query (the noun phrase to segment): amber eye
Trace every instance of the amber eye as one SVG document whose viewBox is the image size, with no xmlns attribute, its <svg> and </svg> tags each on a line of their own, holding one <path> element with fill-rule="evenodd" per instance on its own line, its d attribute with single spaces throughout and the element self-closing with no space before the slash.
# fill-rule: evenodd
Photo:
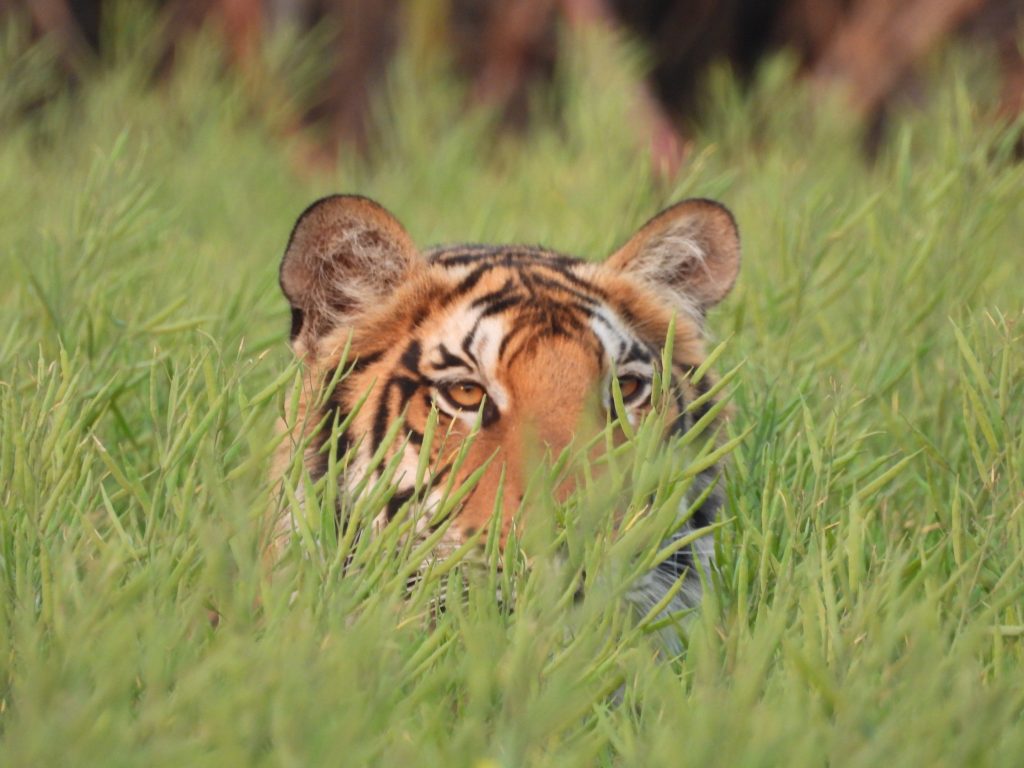
<svg viewBox="0 0 1024 768">
<path fill-rule="evenodd" d="M 643 386 L 643 381 L 640 377 L 632 375 L 618 377 L 618 384 L 622 396 L 623 402 L 627 402 L 639 394 Z"/>
<path fill-rule="evenodd" d="M 460 381 L 442 386 L 442 392 L 451 403 L 460 408 L 469 409 L 476 409 L 481 403 L 486 393 L 482 386 L 472 381 Z"/>
</svg>

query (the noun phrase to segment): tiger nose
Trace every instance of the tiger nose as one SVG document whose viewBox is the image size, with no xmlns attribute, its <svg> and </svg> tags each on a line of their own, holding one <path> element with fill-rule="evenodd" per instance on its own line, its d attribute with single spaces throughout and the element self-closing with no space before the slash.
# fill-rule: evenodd
<svg viewBox="0 0 1024 768">
<path fill-rule="evenodd" d="M 531 515 L 551 511 L 551 502 L 564 502 L 575 489 L 575 474 L 571 470 L 556 487 L 549 489 L 553 498 L 541 500 L 526 497 L 527 488 L 551 488 L 546 482 L 534 482 L 538 474 L 549 470 L 551 462 L 557 461 L 565 450 L 570 449 L 581 431 L 589 433 L 590 423 L 583 424 L 579 409 L 555 409 L 554 413 L 539 406 L 526 415 L 522 413 L 504 429 L 498 444 L 492 443 L 482 446 L 480 459 L 497 447 L 499 452 L 471 493 L 455 524 L 461 540 L 465 542 L 476 534 L 483 544 L 500 503 L 500 519 L 498 526 L 501 547 L 505 545 L 514 525 L 521 531 L 529 522 Z"/>
</svg>

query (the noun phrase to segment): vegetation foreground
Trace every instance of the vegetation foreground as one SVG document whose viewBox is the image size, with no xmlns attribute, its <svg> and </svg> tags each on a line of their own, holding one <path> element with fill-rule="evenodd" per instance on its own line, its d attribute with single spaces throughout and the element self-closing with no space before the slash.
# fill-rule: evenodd
<svg viewBox="0 0 1024 768">
<path fill-rule="evenodd" d="M 149 63 L 126 44 L 73 96 L 53 97 L 52 58 L 6 29 L 0 53 L 0 525 L 0 761 L 4 765 L 823 765 L 1018 765 L 1024 750 L 1024 252 L 1024 166 L 1009 159 L 1011 141 L 987 120 L 986 64 L 961 55 L 936 64 L 933 91 L 924 109 L 899 118 L 874 165 L 865 162 L 839 111 L 811 107 L 782 60 L 772 63 L 745 94 L 724 74 L 711 79 L 705 127 L 679 180 L 659 183 L 629 125 L 628 52 L 579 40 L 558 82 L 559 110 L 520 136 L 496 138 L 487 115 L 462 113 L 463 96 L 432 62 L 403 60 L 389 81 L 374 160 L 311 176 L 296 174 L 296 152 L 254 102 L 254 85 L 226 79 L 212 47 L 201 43 L 184 55 L 172 78 L 153 89 L 141 77 Z M 286 343 L 288 313 L 275 281 L 290 223 L 311 199 L 334 190 L 367 194 L 395 211 L 420 243 L 460 240 L 539 242 L 572 253 L 603 257 L 661 206 L 690 195 L 718 198 L 734 209 L 743 235 L 744 264 L 737 290 L 711 317 L 731 401 L 727 514 L 716 534 L 719 571 L 676 659 L 660 657 L 654 623 L 624 614 L 620 597 L 638 560 L 657 555 L 657 512 L 635 520 L 627 546 L 582 502 L 559 540 L 594 583 L 577 602 L 551 557 L 468 585 L 466 598 L 435 614 L 440 574 L 406 599 L 406 578 L 416 564 L 397 538 L 337 542 L 331 517 L 314 511 L 272 580 L 260 560 L 277 415 L 289 406 L 297 376 Z M 649 430 L 640 430 L 636 455 L 611 480 L 671 496 L 687 479 L 678 453 L 652 450 Z M 270 65 L 299 78 L 311 75 L 294 46 L 271 53 Z M 495 578 L 515 581 L 515 612 L 494 600 Z"/>
</svg>

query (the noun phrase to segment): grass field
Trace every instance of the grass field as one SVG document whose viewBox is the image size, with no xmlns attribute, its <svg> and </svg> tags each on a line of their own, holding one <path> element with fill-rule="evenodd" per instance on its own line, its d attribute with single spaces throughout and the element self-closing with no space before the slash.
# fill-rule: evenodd
<svg viewBox="0 0 1024 768">
<path fill-rule="evenodd" d="M 723 72 L 712 77 L 694 154 L 677 181 L 657 182 L 627 119 L 630 54 L 601 42 L 576 45 L 558 80 L 561 110 L 520 137 L 496 138 L 486 115 L 463 115 L 461 94 L 436 63 L 406 57 L 395 69 L 380 104 L 380 140 L 373 160 L 305 176 L 296 171 L 296 147 L 275 128 L 274 93 L 226 78 L 213 48 L 201 41 L 183 54 L 171 79 L 151 88 L 142 46 L 120 45 L 74 95 L 55 95 L 54 64 L 44 49 L 27 49 L 11 27 L 0 45 L 0 686 L 1 765 L 876 766 L 1020 765 L 1024 740 L 1024 166 L 1009 159 L 1010 140 L 991 123 L 990 63 L 963 52 L 933 61 L 927 101 L 894 121 L 876 163 L 866 163 L 841 109 L 812 108 L 782 59 L 771 63 L 745 93 Z M 604 580 L 573 606 L 543 564 L 520 578 L 515 614 L 503 612 L 483 588 L 430 624 L 422 601 L 400 598 L 407 561 L 363 550 L 359 568 L 341 578 L 338 545 L 324 525 L 297 541 L 272 581 L 260 565 L 258 540 L 271 492 L 267 475 L 276 418 L 288 405 L 296 374 L 286 342 L 288 312 L 275 281 L 289 227 L 309 200 L 333 190 L 369 194 L 393 210 L 421 244 L 453 240 L 528 241 L 600 258 L 667 202 L 693 195 L 722 199 L 737 215 L 745 247 L 738 289 L 710 318 L 722 348 L 718 371 L 733 369 L 730 437 L 743 436 L 729 461 L 727 515 L 716 537 L 720 571 L 677 660 L 658 658 L 656 639 L 624 613 L 618 598 L 633 559 L 599 535 L 582 556 Z M 315 59 L 279 45 L 269 62 L 301 85 Z M 669 454 L 647 463 L 657 471 L 679 465 Z M 658 545 L 650 525 L 638 551 Z"/>
</svg>

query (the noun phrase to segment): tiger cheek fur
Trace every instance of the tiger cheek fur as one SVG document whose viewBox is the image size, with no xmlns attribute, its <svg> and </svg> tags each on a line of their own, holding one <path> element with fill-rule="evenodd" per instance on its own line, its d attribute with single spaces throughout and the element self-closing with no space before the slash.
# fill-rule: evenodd
<svg viewBox="0 0 1024 768">
<path fill-rule="evenodd" d="M 674 323 L 672 424 L 677 432 L 689 428 L 714 405 L 707 398 L 694 410 L 686 405 L 707 393 L 708 377 L 694 384 L 689 376 L 703 360 L 705 312 L 729 293 L 739 270 L 739 238 L 734 220 L 725 207 L 707 200 L 686 200 L 657 215 L 604 262 L 585 261 L 544 249 L 520 246 L 449 246 L 420 252 L 399 222 L 377 203 L 357 196 L 333 196 L 314 203 L 298 218 L 281 265 L 280 283 L 292 309 L 292 347 L 304 363 L 306 381 L 297 424 L 284 426 L 295 438 L 282 447 L 277 464 L 283 468 L 300 439 L 310 439 L 304 458 L 314 480 L 327 472 L 325 445 L 337 424 L 365 400 L 340 439 L 339 452 L 354 446 L 354 459 L 339 481 L 348 493 L 368 470 L 369 460 L 397 418 L 405 420 L 391 453 L 402 452 L 394 497 L 374 523 L 383 525 L 410 499 L 431 408 L 439 409 L 438 436 L 430 447 L 435 484 L 444 485 L 456 455 L 479 418 L 479 428 L 454 483 L 488 465 L 458 511 L 437 555 L 441 557 L 490 524 L 497 501 L 502 509 L 500 536 L 503 544 L 515 520 L 528 525 L 529 515 L 516 516 L 533 463 L 546 452 L 555 457 L 577 436 L 605 423 L 613 372 L 619 379 L 628 414 L 634 421 L 649 407 L 651 382 L 661 365 L 661 347 Z M 713 550 L 706 536 L 657 567 L 632 589 L 631 598 L 642 610 L 656 604 L 681 576 L 685 583 L 668 610 L 693 606 L 700 599 L 700 567 L 709 568 Z M 716 487 L 678 536 L 713 522 L 722 498 Z M 712 466 L 698 476 L 695 494 L 717 483 L 719 470 Z M 290 534 L 290 518 L 276 521 L 273 549 L 278 550 Z M 347 375 L 338 382 L 335 375 L 345 349 Z M 424 517 L 417 534 L 430 534 Z"/>
</svg>

